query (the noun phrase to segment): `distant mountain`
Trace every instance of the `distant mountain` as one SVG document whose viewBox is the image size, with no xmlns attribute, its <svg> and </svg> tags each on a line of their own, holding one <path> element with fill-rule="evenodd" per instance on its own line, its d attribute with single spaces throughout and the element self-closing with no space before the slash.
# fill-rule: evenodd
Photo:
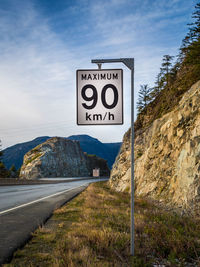
<svg viewBox="0 0 200 267">
<path fill-rule="evenodd" d="M 108 164 L 109 167 L 111 168 L 119 151 L 121 144 L 121 142 L 113 143 L 103 143 L 99 141 L 99 140 L 88 135 L 73 135 L 67 138 L 71 140 L 76 140 L 80 142 L 80 147 L 81 145 L 82 150 L 88 154 L 94 154 L 98 156 L 107 160 Z"/>
<path fill-rule="evenodd" d="M 26 142 L 17 144 L 7 148 L 4 150 L 3 151 L 3 155 L 2 159 L 5 165 L 8 169 L 14 164 L 17 170 L 18 169 L 21 167 L 21 166 L 23 162 L 23 158 L 26 153 L 38 145 L 44 142 L 51 137 L 45 136 L 41 137 L 39 137 L 31 141 Z"/>
<path fill-rule="evenodd" d="M 99 140 L 88 135 L 72 135 L 74 136 L 69 136 L 67 139 L 80 141 L 80 145 L 82 149 L 82 150 L 88 154 L 94 154 L 98 156 L 107 160 L 109 168 L 111 168 L 119 151 L 121 145 L 120 141 L 119 143 L 101 143 Z M 29 151 L 38 145 L 41 144 L 51 137 L 45 136 L 42 137 L 39 137 L 31 141 L 14 145 L 3 150 L 3 161 L 6 167 L 9 168 L 14 164 L 16 168 L 17 169 L 18 169 L 22 166 L 23 160 L 24 155 Z"/>
</svg>

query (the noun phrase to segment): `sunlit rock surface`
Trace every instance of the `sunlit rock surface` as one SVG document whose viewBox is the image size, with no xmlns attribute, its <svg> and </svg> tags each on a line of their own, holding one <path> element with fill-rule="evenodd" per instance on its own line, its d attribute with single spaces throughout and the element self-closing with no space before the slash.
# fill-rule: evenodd
<svg viewBox="0 0 200 267">
<path fill-rule="evenodd" d="M 199 209 L 200 207 L 200 81 L 191 87 L 191 89 L 185 93 L 178 105 L 174 110 L 153 122 L 151 126 L 144 130 L 136 133 L 135 144 L 135 193 L 139 196 L 148 196 L 166 204 L 196 213 L 200 213 Z M 110 183 L 112 187 L 119 191 L 130 190 L 130 130 L 124 135 L 123 145 L 112 169 Z"/>
<path fill-rule="evenodd" d="M 44 177 L 60 177 L 89 176 L 89 171 L 87 167 L 86 157 L 80 147 L 79 142 L 65 139 L 60 137 L 54 137 L 41 144 L 25 154 L 23 164 L 20 173 L 20 178 L 32 179 Z"/>
</svg>

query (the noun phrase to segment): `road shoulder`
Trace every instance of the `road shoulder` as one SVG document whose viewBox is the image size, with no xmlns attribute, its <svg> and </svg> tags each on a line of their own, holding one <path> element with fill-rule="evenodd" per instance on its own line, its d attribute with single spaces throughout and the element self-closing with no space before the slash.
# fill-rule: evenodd
<svg viewBox="0 0 200 267">
<path fill-rule="evenodd" d="M 84 185 L 78 188 L 73 189 L 60 195 L 49 198 L 29 206 L 4 214 L 0 216 L 0 265 L 7 262 L 11 259 L 13 254 L 16 250 L 24 245 L 31 237 L 31 233 L 35 231 L 38 227 L 44 224 L 50 217 L 55 209 L 60 207 L 64 204 L 72 199 L 85 189 L 87 186 Z"/>
</svg>

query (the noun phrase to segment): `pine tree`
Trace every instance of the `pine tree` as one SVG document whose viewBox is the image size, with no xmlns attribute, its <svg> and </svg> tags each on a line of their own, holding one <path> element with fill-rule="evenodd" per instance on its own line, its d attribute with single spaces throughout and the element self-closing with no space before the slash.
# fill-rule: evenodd
<svg viewBox="0 0 200 267">
<path fill-rule="evenodd" d="M 188 35 L 187 35 L 190 41 L 190 43 L 192 43 L 199 40 L 200 36 L 200 1 L 195 7 L 196 10 L 195 11 L 192 16 L 192 17 L 195 21 L 193 23 L 187 24 L 191 27 L 189 27 L 189 31 Z"/>
<path fill-rule="evenodd" d="M 186 65 L 187 64 L 199 65 L 200 59 L 200 1 L 195 7 L 195 11 L 192 16 L 192 20 L 193 18 L 195 22 L 188 24 L 189 28 L 189 31 L 184 39 L 183 39 L 181 48 L 180 49 L 180 58 L 182 63 L 183 61 Z"/>
<path fill-rule="evenodd" d="M 138 113 L 140 113 L 144 112 L 145 109 L 150 102 L 151 102 L 152 98 L 151 96 L 152 88 L 148 88 L 150 87 L 146 84 L 145 85 L 141 85 L 138 95 L 137 108 Z"/>
<path fill-rule="evenodd" d="M 17 171 L 14 164 L 13 163 L 9 170 L 12 172 L 16 172 Z"/>
<path fill-rule="evenodd" d="M 13 178 L 17 178 L 18 176 L 18 175 L 15 165 L 14 164 L 10 167 L 9 172 L 9 176 Z"/>
<path fill-rule="evenodd" d="M 163 81 L 162 83 L 163 79 L 162 78 L 162 73 L 160 72 L 156 77 L 155 85 L 152 89 L 151 94 L 151 98 L 154 99 L 158 96 L 160 92 L 163 88 L 163 83 L 162 85 Z"/>
<path fill-rule="evenodd" d="M 165 85 L 168 89 L 169 88 L 170 76 L 170 69 L 172 65 L 172 59 L 175 57 L 168 55 L 164 55 L 163 57 L 161 70 L 164 76 L 163 76 Z"/>
</svg>

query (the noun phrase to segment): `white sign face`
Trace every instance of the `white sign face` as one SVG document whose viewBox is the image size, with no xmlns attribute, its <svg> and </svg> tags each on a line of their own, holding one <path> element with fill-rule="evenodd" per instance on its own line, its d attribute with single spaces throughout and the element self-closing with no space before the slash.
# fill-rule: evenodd
<svg viewBox="0 0 200 267">
<path fill-rule="evenodd" d="M 123 69 L 103 69 L 101 70 L 77 70 L 77 125 L 110 125 L 123 124 Z"/>
</svg>

